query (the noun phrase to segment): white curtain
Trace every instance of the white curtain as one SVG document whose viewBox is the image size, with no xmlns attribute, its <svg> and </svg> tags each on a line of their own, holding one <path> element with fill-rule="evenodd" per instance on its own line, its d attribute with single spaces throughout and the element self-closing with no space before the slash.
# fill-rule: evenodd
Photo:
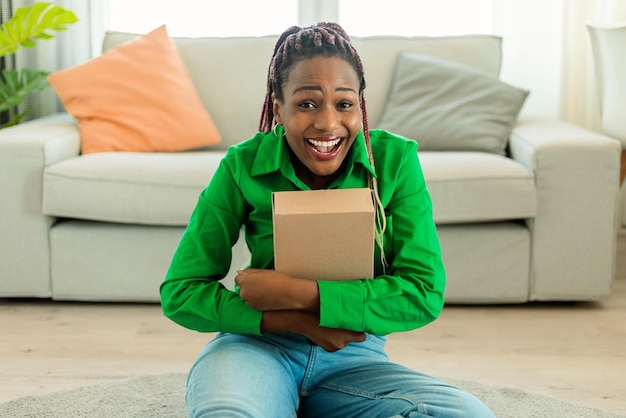
<svg viewBox="0 0 626 418">
<path fill-rule="evenodd" d="M 521 117 L 549 117 L 562 119 L 595 131 L 600 131 L 599 107 L 593 67 L 593 58 L 586 23 L 590 21 L 608 23 L 626 21 L 626 0 L 524 0 L 494 0 L 494 32 L 503 36 L 503 58 L 502 79 L 531 91 L 522 113 Z"/>
<path fill-rule="evenodd" d="M 494 0 L 494 12 L 493 33 L 503 37 L 503 57 L 501 77 L 504 81 L 531 91 L 523 108 L 521 117 L 535 116 L 558 117 L 560 87 L 558 81 L 560 77 L 561 67 L 560 55 L 562 26 L 559 17 L 562 12 L 562 5 L 560 0 L 545 1 L 541 0 Z"/>
<path fill-rule="evenodd" d="M 601 131 L 600 111 L 598 93 L 596 86 L 593 58 L 589 36 L 586 25 L 588 22 L 607 23 L 626 22 L 626 2 L 622 0 L 566 0 L 564 14 L 565 29 L 563 87 L 561 112 L 560 116 L 566 120 L 574 122 L 593 130 Z"/>
</svg>

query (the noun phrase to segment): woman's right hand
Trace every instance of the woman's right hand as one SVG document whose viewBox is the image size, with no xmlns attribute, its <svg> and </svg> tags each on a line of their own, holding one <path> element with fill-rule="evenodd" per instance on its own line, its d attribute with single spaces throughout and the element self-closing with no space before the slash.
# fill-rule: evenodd
<svg viewBox="0 0 626 418">
<path fill-rule="evenodd" d="M 349 343 L 356 342 L 361 342 L 365 341 L 366 337 L 365 333 L 335 328 L 330 328 L 322 327 L 316 324 L 316 325 L 308 335 L 306 335 L 310 340 L 328 352 L 334 352 L 346 347 Z"/>
<path fill-rule="evenodd" d="M 290 332 L 299 334 L 307 337 L 314 343 L 329 352 L 334 352 L 346 347 L 349 343 L 365 341 L 366 337 L 365 333 L 335 328 L 330 328 L 319 326 L 319 320 L 317 315 L 311 312 L 299 311 L 264 311 L 261 324 L 261 332 L 266 333 L 273 333 Z"/>
</svg>

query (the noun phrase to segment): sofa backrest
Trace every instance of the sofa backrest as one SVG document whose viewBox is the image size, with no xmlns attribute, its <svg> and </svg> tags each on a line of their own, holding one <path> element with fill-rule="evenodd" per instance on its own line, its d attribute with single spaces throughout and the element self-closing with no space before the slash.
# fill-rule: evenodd
<svg viewBox="0 0 626 418">
<path fill-rule="evenodd" d="M 224 149 L 252 136 L 257 131 L 266 88 L 267 70 L 277 36 L 261 36 L 257 37 L 201 37 L 195 38 L 177 37 L 173 39 L 192 78 L 203 103 L 213 119 L 222 136 L 222 143 L 212 148 Z M 501 61 L 501 37 L 488 35 L 468 35 L 444 37 L 407 37 L 397 36 L 353 37 L 353 42 L 362 59 L 367 85 L 365 92 L 370 127 L 375 129 L 386 99 L 398 53 L 406 51 L 429 55 L 458 62 L 483 71 L 498 78 Z M 138 34 L 118 32 L 107 32 L 103 44 L 103 51 L 136 38 Z"/>
</svg>

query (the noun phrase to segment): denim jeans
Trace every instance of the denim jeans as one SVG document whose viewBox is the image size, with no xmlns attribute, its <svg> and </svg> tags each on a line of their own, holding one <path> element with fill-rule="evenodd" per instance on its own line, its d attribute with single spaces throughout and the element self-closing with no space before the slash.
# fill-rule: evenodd
<svg viewBox="0 0 626 418">
<path fill-rule="evenodd" d="M 222 333 L 207 345 L 200 354 L 188 376 L 186 399 L 190 417 L 253 417 L 266 418 L 299 417 L 332 418 L 367 417 L 469 417 L 473 418 L 494 417 L 493 413 L 479 400 L 464 390 L 449 385 L 437 379 L 390 362 L 384 351 L 386 338 L 368 335 L 365 342 L 352 344 L 334 353 L 327 352 L 304 337 L 292 334 L 267 334 L 260 336 L 228 334 Z"/>
</svg>

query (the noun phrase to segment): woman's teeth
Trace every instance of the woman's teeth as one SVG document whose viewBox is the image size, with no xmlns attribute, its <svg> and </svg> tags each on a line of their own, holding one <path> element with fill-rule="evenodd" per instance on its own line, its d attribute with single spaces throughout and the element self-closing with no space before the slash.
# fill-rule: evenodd
<svg viewBox="0 0 626 418">
<path fill-rule="evenodd" d="M 311 139 L 307 139 L 308 142 L 314 149 L 316 151 L 323 154 L 327 154 L 331 153 L 336 146 L 341 142 L 341 138 L 333 140 L 325 140 L 323 141 Z"/>
</svg>

